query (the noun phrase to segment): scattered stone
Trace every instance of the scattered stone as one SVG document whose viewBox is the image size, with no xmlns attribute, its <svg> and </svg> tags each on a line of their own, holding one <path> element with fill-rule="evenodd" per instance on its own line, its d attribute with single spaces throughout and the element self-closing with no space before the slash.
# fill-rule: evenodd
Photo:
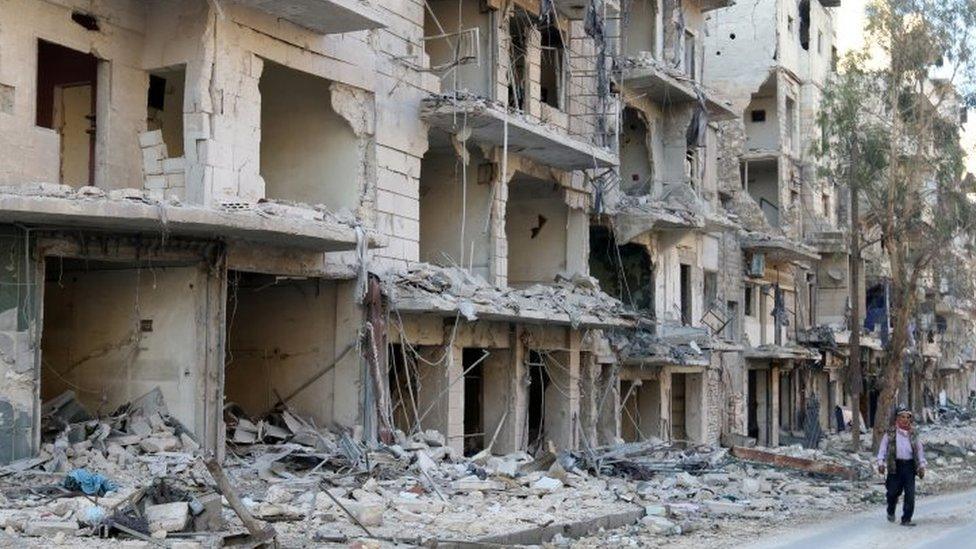
<svg viewBox="0 0 976 549">
<path fill-rule="evenodd" d="M 74 536 L 79 529 L 79 524 L 73 520 L 68 521 L 46 520 L 31 520 L 26 523 L 26 528 L 25 532 L 28 536 L 41 537 L 52 537 L 58 534 Z"/>
<path fill-rule="evenodd" d="M 189 508 L 187 503 L 182 501 L 148 506 L 146 508 L 146 518 L 149 523 L 150 531 L 154 532 L 158 531 L 173 532 L 180 531 L 184 529 L 189 518 Z"/>
</svg>

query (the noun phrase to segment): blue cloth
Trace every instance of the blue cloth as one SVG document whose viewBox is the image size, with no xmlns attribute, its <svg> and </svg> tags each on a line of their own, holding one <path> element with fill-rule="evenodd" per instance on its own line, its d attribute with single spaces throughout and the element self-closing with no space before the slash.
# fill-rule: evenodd
<svg viewBox="0 0 976 549">
<path fill-rule="evenodd" d="M 103 496 L 108 492 L 114 491 L 118 488 L 116 484 L 101 474 L 91 472 L 86 469 L 76 469 L 69 472 L 63 483 L 64 488 L 71 490 L 80 490 L 88 495 Z"/>
</svg>

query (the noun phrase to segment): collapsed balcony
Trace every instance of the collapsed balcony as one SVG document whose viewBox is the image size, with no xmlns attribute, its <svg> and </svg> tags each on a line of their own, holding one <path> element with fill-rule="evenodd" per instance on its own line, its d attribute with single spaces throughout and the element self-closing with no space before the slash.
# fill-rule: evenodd
<svg viewBox="0 0 976 549">
<path fill-rule="evenodd" d="M 433 95 L 423 100 L 421 117 L 433 127 L 454 134 L 470 134 L 470 139 L 478 143 L 507 148 L 509 152 L 523 156 L 544 165 L 564 170 L 576 170 L 613 167 L 618 163 L 617 156 L 612 150 L 589 143 L 571 135 L 530 119 L 522 114 L 510 112 L 500 104 L 485 99 L 469 96 Z"/>
<path fill-rule="evenodd" d="M 384 275 L 383 289 L 392 307 L 402 313 L 429 313 L 441 316 L 462 315 L 467 321 L 486 320 L 560 324 L 574 327 L 632 327 L 637 315 L 629 310 L 619 301 L 600 291 L 592 277 L 580 276 L 570 280 L 558 278 L 555 283 L 532 285 L 521 289 L 492 286 L 482 278 L 458 268 L 450 268 L 424 264 L 417 264 L 405 272 Z"/>
<path fill-rule="evenodd" d="M 710 119 L 714 121 L 732 120 L 740 116 L 733 108 L 731 101 L 723 97 L 717 92 L 693 80 L 680 72 L 666 68 L 660 62 L 646 54 L 639 57 L 630 57 L 622 60 L 623 70 L 623 84 L 627 88 L 643 95 L 652 101 L 665 106 L 702 103 Z"/>
</svg>

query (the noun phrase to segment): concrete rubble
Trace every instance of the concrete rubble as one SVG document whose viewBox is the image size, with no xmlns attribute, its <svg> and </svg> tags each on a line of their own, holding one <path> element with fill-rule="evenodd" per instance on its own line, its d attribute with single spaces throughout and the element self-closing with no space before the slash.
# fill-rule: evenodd
<svg viewBox="0 0 976 549">
<path fill-rule="evenodd" d="M 491 285 L 478 275 L 459 268 L 421 264 L 402 272 L 393 272 L 383 276 L 383 289 L 392 306 L 402 312 L 422 308 L 449 313 L 458 313 L 470 322 L 482 318 L 516 318 L 520 317 L 541 319 L 566 318 L 575 327 L 585 322 L 618 322 L 624 325 L 636 316 L 618 300 L 601 291 L 595 278 L 583 275 L 558 275 L 551 284 L 537 284 L 522 288 L 500 287 Z"/>
<path fill-rule="evenodd" d="M 0 16 L 0 533 L 0 545 L 133 546 L 384 546 L 468 542 L 504 545 L 647 545 L 715 533 L 738 522 L 771 522 L 819 507 L 838 511 L 877 501 L 879 489 L 866 455 L 845 450 L 849 418 L 884 421 L 871 407 L 886 354 L 892 284 L 881 249 L 865 250 L 864 277 L 851 275 L 849 189 L 823 178 L 817 157 L 819 100 L 832 74 L 837 2 L 639 0 L 195 0 L 83 2 L 63 0 L 3 0 Z M 973 465 L 976 313 L 972 253 L 953 245 L 954 268 L 926 276 L 907 356 L 911 374 L 899 394 L 931 422 L 932 486 L 962 484 Z M 860 410 L 848 393 L 852 327 L 863 332 Z M 791 25 L 823 34 L 803 44 Z M 851 318 L 852 299 L 863 305 L 864 323 Z"/>
<path fill-rule="evenodd" d="M 354 441 L 348 432 L 318 428 L 282 405 L 263 418 L 248 418 L 228 409 L 227 435 L 232 455 L 223 469 L 249 518 L 244 519 L 221 493 L 185 429 L 171 419 L 157 389 L 103 418 L 92 418 L 67 392 L 46 406 L 51 441 L 39 457 L 0 468 L 0 489 L 5 499 L 0 524 L 8 537 L 58 539 L 107 536 L 142 539 L 188 540 L 208 546 L 243 530 L 248 519 L 272 526 L 279 545 L 292 546 L 311 536 L 318 541 L 343 542 L 361 539 L 421 545 L 437 541 L 484 541 L 585 546 L 682 536 L 715 535 L 731 521 L 770 521 L 814 510 L 850 510 L 880 501 L 884 489 L 867 453 L 850 453 L 850 435 L 829 435 L 818 450 L 787 446 L 752 451 L 783 459 L 761 462 L 738 451 L 704 445 L 673 444 L 657 439 L 556 453 L 459 456 L 438 431 L 395 432 L 392 442 L 371 447 Z M 976 454 L 976 421 L 948 420 L 920 428 L 932 464 L 923 491 L 970 485 Z M 94 498 L 50 484 L 52 476 L 83 467 L 119 483 L 117 488 Z M 818 465 L 815 469 L 796 467 L 794 460 Z M 855 472 L 848 479 L 837 475 L 836 469 Z M 557 531 L 575 532 L 576 542 Z"/>
</svg>

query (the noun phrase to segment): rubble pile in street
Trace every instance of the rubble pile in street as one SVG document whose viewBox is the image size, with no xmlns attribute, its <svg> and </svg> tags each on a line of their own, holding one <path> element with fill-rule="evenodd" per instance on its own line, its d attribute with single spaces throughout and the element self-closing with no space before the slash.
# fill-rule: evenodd
<svg viewBox="0 0 976 549">
<path fill-rule="evenodd" d="M 522 452 L 497 457 L 484 452 L 468 457 L 457 454 L 438 431 L 394 432 L 391 444 L 364 445 L 359 432 L 319 428 L 281 404 L 261 418 L 251 417 L 231 403 L 225 410 L 228 447 L 224 467 L 203 458 L 191 433 L 168 413 L 158 388 L 106 416 L 94 417 L 68 393 L 44 404 L 44 447 L 37 458 L 16 462 L 0 470 L 3 499 L 0 524 L 8 538 L 43 538 L 58 542 L 79 536 L 133 538 L 147 544 L 216 545 L 240 535 L 253 542 L 275 538 L 284 546 L 369 539 L 377 543 L 419 544 L 443 541 L 483 541 L 506 544 L 526 539 L 547 541 L 562 527 L 614 516 L 610 529 L 592 533 L 575 542 L 557 535 L 555 543 L 597 546 L 653 543 L 653 538 L 680 535 L 711 537 L 743 521 L 772 521 L 804 513 L 854 509 L 881 501 L 884 492 L 880 477 L 872 474 L 869 454 L 849 452 L 849 436 L 833 435 L 816 451 L 790 445 L 776 449 L 673 444 L 654 439 L 560 453 L 544 450 L 534 457 Z M 976 423 L 922 427 L 932 466 L 928 484 L 952 477 L 959 481 L 976 456 Z"/>
</svg>

